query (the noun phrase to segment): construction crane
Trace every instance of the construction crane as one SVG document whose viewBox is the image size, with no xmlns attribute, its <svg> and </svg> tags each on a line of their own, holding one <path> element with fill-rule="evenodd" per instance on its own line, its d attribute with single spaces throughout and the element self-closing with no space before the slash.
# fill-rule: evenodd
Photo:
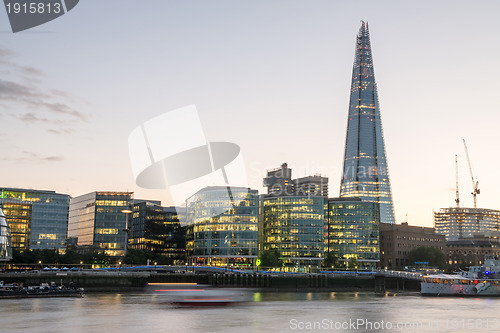
<svg viewBox="0 0 500 333">
<path fill-rule="evenodd" d="M 455 154 L 456 178 L 456 197 L 455 201 L 458 209 L 460 207 L 459 190 L 458 165 L 457 155 Z"/>
<path fill-rule="evenodd" d="M 479 183 L 474 177 L 469 155 L 467 146 L 465 140 L 466 139 L 463 139 L 466 155 L 471 176 L 472 182 L 473 192 L 471 192 L 472 196 L 473 194 L 474 208 L 477 208 L 477 195 L 480 194 Z"/>
</svg>

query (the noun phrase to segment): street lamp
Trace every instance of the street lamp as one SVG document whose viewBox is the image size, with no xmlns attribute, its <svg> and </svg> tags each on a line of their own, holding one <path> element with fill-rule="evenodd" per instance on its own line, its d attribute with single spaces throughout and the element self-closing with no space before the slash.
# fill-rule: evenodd
<svg viewBox="0 0 500 333">
<path fill-rule="evenodd" d="M 125 257 L 127 253 L 128 241 L 130 231 L 129 224 L 129 215 L 134 212 L 133 211 L 129 209 L 125 209 L 121 211 L 122 213 L 126 214 L 126 224 L 125 229 L 122 230 L 125 231 L 125 244 L 124 251 L 124 255 Z"/>
</svg>

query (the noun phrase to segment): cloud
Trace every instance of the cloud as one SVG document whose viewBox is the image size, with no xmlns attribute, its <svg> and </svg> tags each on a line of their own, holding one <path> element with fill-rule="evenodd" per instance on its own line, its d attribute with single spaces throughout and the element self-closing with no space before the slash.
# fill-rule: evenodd
<svg viewBox="0 0 500 333">
<path fill-rule="evenodd" d="M 14 56 L 16 54 L 11 50 L 0 46 L 0 58 L 9 58 Z"/>
<path fill-rule="evenodd" d="M 68 126 L 87 121 L 85 114 L 75 109 L 72 105 L 77 104 L 71 94 L 65 91 L 54 88 L 46 88 L 40 80 L 46 75 L 42 71 L 34 67 L 19 65 L 13 61 L 15 53 L 5 47 L 0 47 L 0 71 L 15 79 L 0 79 L 0 108 L 15 111 L 13 116 L 26 124 L 35 123 L 49 123 L 54 127 L 54 125 L 65 126 L 60 128 L 50 128 L 49 132 L 60 134 L 68 133 Z"/>
<path fill-rule="evenodd" d="M 19 69 L 24 73 L 28 75 L 37 76 L 44 76 L 45 74 L 44 72 L 40 70 L 33 67 L 27 66 L 28 67 L 23 66 L 19 66 Z"/>
<path fill-rule="evenodd" d="M 31 162 L 35 163 L 46 162 L 60 162 L 64 160 L 64 157 L 55 155 L 43 156 L 33 152 L 27 151 L 22 151 L 21 156 L 17 157 L 1 157 L 0 159 L 1 161 L 14 162 Z"/>
<path fill-rule="evenodd" d="M 70 129 L 49 129 L 48 132 L 51 133 L 58 135 L 64 135 L 73 133 L 74 131 Z"/>
<path fill-rule="evenodd" d="M 29 112 L 31 113 L 27 113 L 21 116 L 19 119 L 26 123 L 37 122 L 41 121 L 42 122 L 48 122 L 48 119 L 44 118 L 39 118 L 35 113 Z"/>
<path fill-rule="evenodd" d="M 0 100 L 5 101 L 19 101 L 26 100 L 34 98 L 45 98 L 49 97 L 49 96 L 40 92 L 34 87 L 29 87 L 25 85 L 11 81 L 7 81 L 0 79 Z"/>
<path fill-rule="evenodd" d="M 41 160 L 53 162 L 57 162 L 62 161 L 65 159 L 61 156 L 49 156 L 45 157 L 42 157 Z"/>
<path fill-rule="evenodd" d="M 84 114 L 73 109 L 66 104 L 62 103 L 50 103 L 42 102 L 41 104 L 46 108 L 52 112 L 70 116 L 78 118 L 81 120 L 86 120 L 86 118 Z"/>
</svg>

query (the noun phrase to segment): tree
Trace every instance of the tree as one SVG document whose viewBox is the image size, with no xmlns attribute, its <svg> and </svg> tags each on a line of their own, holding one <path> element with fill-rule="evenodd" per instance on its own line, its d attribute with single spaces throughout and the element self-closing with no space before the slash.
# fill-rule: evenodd
<svg viewBox="0 0 500 333">
<path fill-rule="evenodd" d="M 75 251 L 71 249 L 67 249 L 64 255 L 61 256 L 60 261 L 61 264 L 79 264 L 81 260 L 82 262 L 83 257 Z"/>
<path fill-rule="evenodd" d="M 428 262 L 429 266 L 436 267 L 441 269 L 445 269 L 446 265 L 446 257 L 444 253 L 440 250 L 436 248 L 432 247 L 419 247 L 419 248 L 411 250 L 409 254 L 409 260 L 410 264 L 415 265 L 415 262 Z"/>
<path fill-rule="evenodd" d="M 260 257 L 261 262 L 260 266 L 265 267 L 281 267 L 282 265 L 282 260 L 280 260 L 278 250 L 274 249 L 275 250 L 267 250 L 263 251 Z"/>
<path fill-rule="evenodd" d="M 90 259 L 90 262 L 95 265 L 97 265 L 100 267 L 107 267 L 110 265 L 111 259 L 110 261 L 110 256 L 103 251 L 97 251 L 93 253 Z"/>
<path fill-rule="evenodd" d="M 358 262 L 356 258 L 350 258 L 348 262 L 348 268 L 350 269 L 354 269 L 358 268 Z"/>
<path fill-rule="evenodd" d="M 328 267 L 328 268 L 332 267 L 336 267 L 338 264 L 338 259 L 337 255 L 333 252 L 327 252 L 325 258 L 322 263 L 323 265 L 323 267 Z"/>
<path fill-rule="evenodd" d="M 148 251 L 136 249 L 128 249 L 126 255 L 122 261 L 126 264 L 132 264 L 136 265 L 137 264 L 144 265 L 146 264 L 148 259 L 152 260 L 152 255 Z"/>
</svg>

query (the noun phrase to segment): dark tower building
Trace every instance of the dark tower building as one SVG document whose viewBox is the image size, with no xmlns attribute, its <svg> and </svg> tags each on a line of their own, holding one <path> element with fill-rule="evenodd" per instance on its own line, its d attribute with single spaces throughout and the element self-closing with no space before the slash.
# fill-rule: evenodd
<svg viewBox="0 0 500 333">
<path fill-rule="evenodd" d="M 283 163 L 280 168 L 273 169 L 267 171 L 267 176 L 264 180 L 263 185 L 268 188 L 268 195 L 273 196 L 294 195 L 294 185 L 292 181 L 292 170 L 288 167 L 287 163 Z"/>
<path fill-rule="evenodd" d="M 351 88 L 343 173 L 340 191 L 340 197 L 358 197 L 365 201 L 379 203 L 380 214 L 380 221 L 384 223 L 395 223 L 393 203 L 383 135 L 377 89 L 374 73 L 368 24 L 363 21 L 356 40 L 356 46 Z"/>
</svg>

